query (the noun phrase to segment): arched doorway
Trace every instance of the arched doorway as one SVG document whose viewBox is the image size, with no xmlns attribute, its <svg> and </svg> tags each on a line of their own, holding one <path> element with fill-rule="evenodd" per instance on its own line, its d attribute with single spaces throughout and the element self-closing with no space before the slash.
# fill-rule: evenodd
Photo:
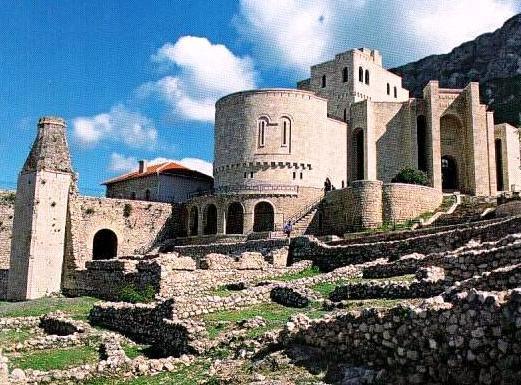
<svg viewBox="0 0 521 385">
<path fill-rule="evenodd" d="M 204 234 L 207 235 L 212 235 L 217 233 L 217 209 L 215 205 L 213 204 L 208 204 L 210 205 L 206 206 L 204 218 Z"/>
<path fill-rule="evenodd" d="M 364 171 L 364 133 L 363 129 L 359 129 L 355 130 L 353 134 L 353 152 L 352 150 L 353 156 L 352 155 L 353 162 L 353 172 L 354 180 L 362 180 L 365 178 Z"/>
<path fill-rule="evenodd" d="M 243 234 L 244 213 L 243 206 L 238 202 L 234 202 L 229 205 L 227 212 L 226 225 L 226 234 Z"/>
<path fill-rule="evenodd" d="M 447 156 L 443 156 L 441 160 L 442 174 L 442 189 L 445 191 L 454 191 L 458 189 L 458 179 L 457 166 L 456 162 L 453 157 Z"/>
<path fill-rule="evenodd" d="M 502 143 L 501 139 L 496 139 L 495 142 L 495 152 L 496 170 L 496 174 L 497 190 L 499 191 L 503 191 L 505 190 L 503 174 L 502 150 Z"/>
<path fill-rule="evenodd" d="M 419 170 L 426 172 L 428 171 L 427 164 L 428 164 L 427 157 L 427 133 L 426 120 L 425 116 L 421 115 L 417 117 L 417 149 L 418 157 L 417 161 Z"/>
<path fill-rule="evenodd" d="M 260 202 L 255 205 L 254 211 L 254 220 L 253 231 L 257 232 L 274 231 L 274 211 L 273 207 L 270 203 L 266 202 Z"/>
<path fill-rule="evenodd" d="M 198 208 L 195 206 L 193 206 L 190 211 L 189 220 L 189 235 L 194 236 L 198 234 L 198 223 L 199 219 L 198 212 Z"/>
<path fill-rule="evenodd" d="M 116 234 L 112 231 L 108 229 L 102 229 L 97 232 L 94 237 L 93 242 L 93 260 L 98 260 L 113 259 L 117 257 L 117 252 L 118 242 Z"/>
</svg>

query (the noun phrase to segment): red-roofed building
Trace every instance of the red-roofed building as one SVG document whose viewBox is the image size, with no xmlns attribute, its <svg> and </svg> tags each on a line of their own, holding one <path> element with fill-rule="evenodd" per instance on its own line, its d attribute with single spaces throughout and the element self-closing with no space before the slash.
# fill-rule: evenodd
<svg viewBox="0 0 521 385">
<path fill-rule="evenodd" d="M 113 178 L 102 183 L 107 188 L 106 192 L 106 196 L 110 198 L 133 199 L 169 203 L 186 201 L 190 195 L 198 192 L 211 190 L 213 187 L 213 178 L 205 174 L 188 168 L 180 164 L 173 162 L 165 162 L 151 165 L 147 165 L 146 161 L 140 160 L 138 170 Z"/>
</svg>

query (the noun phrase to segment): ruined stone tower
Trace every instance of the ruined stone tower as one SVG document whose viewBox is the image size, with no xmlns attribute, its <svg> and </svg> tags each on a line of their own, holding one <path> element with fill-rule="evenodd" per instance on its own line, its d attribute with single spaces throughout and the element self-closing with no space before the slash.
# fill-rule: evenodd
<svg viewBox="0 0 521 385">
<path fill-rule="evenodd" d="M 29 155 L 18 178 L 11 250 L 8 286 L 8 299 L 13 300 L 33 299 L 60 291 L 64 249 L 66 220 L 69 194 L 74 184 L 74 178 L 66 136 L 66 125 L 64 119 L 53 117 L 42 117 L 38 123 L 38 132 Z"/>
</svg>

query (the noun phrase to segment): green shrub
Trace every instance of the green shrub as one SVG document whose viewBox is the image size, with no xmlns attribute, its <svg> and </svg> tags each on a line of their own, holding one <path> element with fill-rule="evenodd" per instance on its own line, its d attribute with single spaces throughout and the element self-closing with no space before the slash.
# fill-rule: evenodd
<svg viewBox="0 0 521 385">
<path fill-rule="evenodd" d="M 411 168 L 403 168 L 392 180 L 393 183 L 400 183 L 413 184 L 425 186 L 429 185 L 429 179 L 426 173 L 420 170 L 415 169 Z"/>
<path fill-rule="evenodd" d="M 132 205 L 128 203 L 127 202 L 124 206 L 123 211 L 123 216 L 126 218 L 130 217 L 130 216 L 132 212 Z"/>
<path fill-rule="evenodd" d="M 120 288 L 118 297 L 120 301 L 134 303 L 148 303 L 154 301 L 156 292 L 154 288 L 151 284 L 146 285 L 144 289 L 140 289 L 136 288 L 133 284 L 128 284 Z"/>
<path fill-rule="evenodd" d="M 8 193 L 1 195 L 0 196 L 0 202 L 2 202 L 8 204 L 14 204 L 15 202 L 16 196 L 15 192 L 8 192 Z"/>
</svg>

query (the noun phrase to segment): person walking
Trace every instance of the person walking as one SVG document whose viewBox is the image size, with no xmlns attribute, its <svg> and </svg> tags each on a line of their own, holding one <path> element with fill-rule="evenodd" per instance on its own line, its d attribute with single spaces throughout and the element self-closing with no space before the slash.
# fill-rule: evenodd
<svg viewBox="0 0 521 385">
<path fill-rule="evenodd" d="M 286 224 L 284 226 L 283 230 L 285 234 L 286 234 L 289 239 L 292 231 L 292 224 L 290 220 L 288 220 Z"/>
</svg>

